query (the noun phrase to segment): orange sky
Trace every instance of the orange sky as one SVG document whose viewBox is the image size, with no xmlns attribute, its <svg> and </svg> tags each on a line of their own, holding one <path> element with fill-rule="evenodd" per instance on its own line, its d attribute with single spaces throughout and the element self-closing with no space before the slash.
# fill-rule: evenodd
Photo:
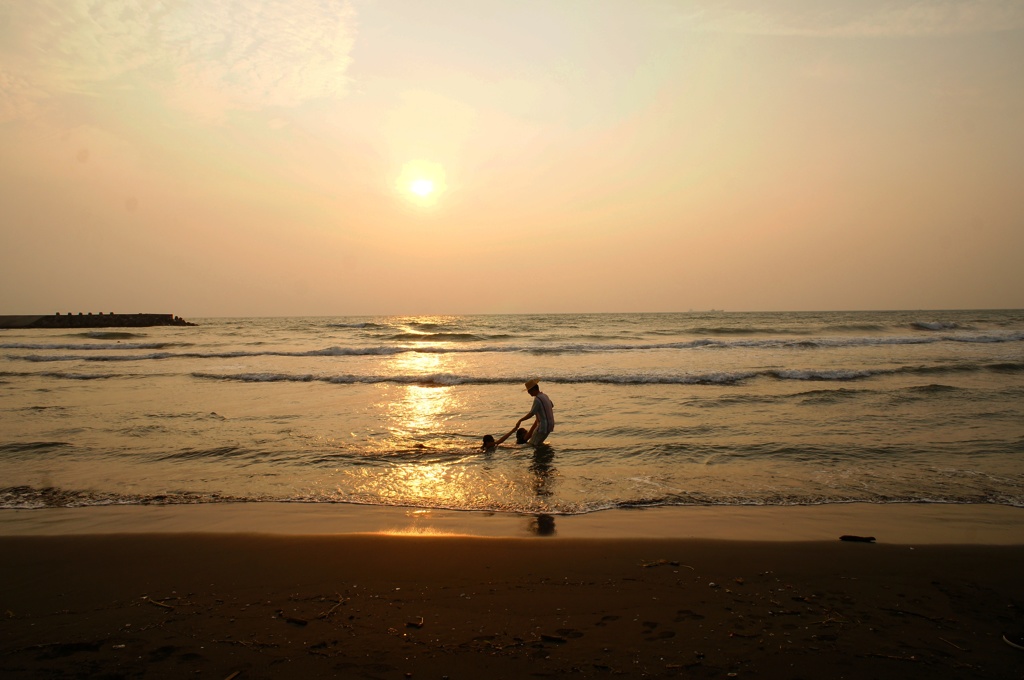
<svg viewBox="0 0 1024 680">
<path fill-rule="evenodd" d="M 1024 4 L 993 1 L 587 2 L 399 1 L 36 0 L 0 4 L 0 313 L 167 311 L 188 317 L 221 316 L 618 311 L 868 309 L 1024 307 L 1024 124 Z"/>
</svg>

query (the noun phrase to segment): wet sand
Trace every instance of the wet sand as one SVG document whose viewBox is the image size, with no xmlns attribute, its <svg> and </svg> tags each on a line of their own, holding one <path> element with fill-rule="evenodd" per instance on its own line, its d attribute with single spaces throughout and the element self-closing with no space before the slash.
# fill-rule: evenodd
<svg viewBox="0 0 1024 680">
<path fill-rule="evenodd" d="M 836 540 L 764 541 L 693 538 L 563 538 L 356 534 L 148 533 L 29 536 L 0 535 L 0 612 L 0 674 L 5 678 L 232 678 L 328 677 L 379 678 L 659 677 L 860 678 L 1014 678 L 1024 676 L 1024 652 L 1002 642 L 1002 632 L 1024 630 L 1024 545 L 853 543 Z"/>
</svg>

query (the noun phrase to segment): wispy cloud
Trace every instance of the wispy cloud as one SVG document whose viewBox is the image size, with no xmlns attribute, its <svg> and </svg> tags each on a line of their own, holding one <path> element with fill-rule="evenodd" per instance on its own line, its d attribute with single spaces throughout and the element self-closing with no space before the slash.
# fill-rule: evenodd
<svg viewBox="0 0 1024 680">
<path fill-rule="evenodd" d="M 767 3 L 756 0 L 735 0 L 730 2 L 706 3 L 699 8 L 682 13 L 685 23 L 698 30 L 732 33 L 772 35 L 858 37 L 905 37 L 987 33 L 1024 28 L 1024 4 L 1016 0 L 861 0 L 853 2 L 823 2 L 819 0 L 795 0 Z"/>
<path fill-rule="evenodd" d="M 239 0 L 33 0 L 29 2 L 5 2 L 0 5 L 0 60 L 5 65 L 0 75 L 0 115 L 4 120 L 29 115 L 48 99 L 70 95 L 102 96 L 117 89 L 144 87 L 164 96 L 171 106 L 213 117 L 230 110 L 296 106 L 312 99 L 341 97 L 346 93 L 348 69 L 355 31 L 355 13 L 349 2 L 326 0 L 266 0 L 262 2 Z"/>
<path fill-rule="evenodd" d="M 45 93 L 33 85 L 23 77 L 14 73 L 0 65 L 0 123 L 8 121 L 31 117 L 36 111 L 40 100 L 45 98 Z"/>
</svg>

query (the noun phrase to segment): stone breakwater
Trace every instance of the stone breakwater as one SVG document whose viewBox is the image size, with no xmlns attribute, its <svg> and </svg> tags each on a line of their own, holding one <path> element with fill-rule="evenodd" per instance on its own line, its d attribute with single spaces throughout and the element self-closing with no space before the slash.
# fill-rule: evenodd
<svg viewBox="0 0 1024 680">
<path fill-rule="evenodd" d="M 99 328 L 122 327 L 183 326 L 193 326 L 197 325 L 172 314 L 152 314 L 146 313 L 126 314 L 104 313 L 94 314 L 90 313 L 66 314 L 57 313 L 53 315 L 34 315 L 0 316 L 0 328 Z"/>
</svg>

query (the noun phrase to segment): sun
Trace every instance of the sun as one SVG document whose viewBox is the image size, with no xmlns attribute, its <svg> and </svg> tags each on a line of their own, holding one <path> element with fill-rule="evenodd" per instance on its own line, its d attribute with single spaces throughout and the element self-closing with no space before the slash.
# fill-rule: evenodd
<svg viewBox="0 0 1024 680">
<path fill-rule="evenodd" d="M 411 192 L 421 197 L 425 197 L 434 192 L 434 182 L 428 179 L 420 178 L 419 179 L 413 180 L 409 188 Z"/>
<path fill-rule="evenodd" d="M 412 160 L 403 165 L 396 182 L 396 189 L 405 199 L 421 206 L 431 206 L 435 204 L 447 188 L 444 169 L 439 163 L 424 160 Z"/>
</svg>

